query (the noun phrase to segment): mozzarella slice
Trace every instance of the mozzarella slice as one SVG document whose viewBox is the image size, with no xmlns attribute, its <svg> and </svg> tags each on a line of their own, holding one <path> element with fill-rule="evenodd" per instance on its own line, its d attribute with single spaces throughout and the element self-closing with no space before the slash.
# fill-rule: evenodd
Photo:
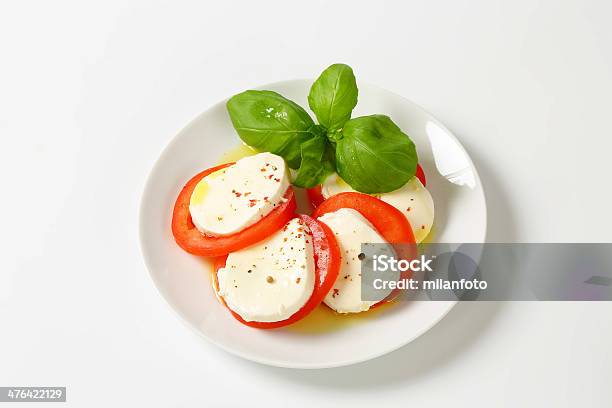
<svg viewBox="0 0 612 408">
<path fill-rule="evenodd" d="M 255 223 L 268 214 L 285 200 L 283 197 L 289 186 L 289 180 L 285 163 L 281 157 L 270 153 L 261 153 L 238 160 L 234 165 L 210 174 L 202 179 L 196 186 L 192 194 L 189 207 L 192 220 L 197 229 L 203 233 L 215 236 L 231 235 L 240 231 Z"/>
<path fill-rule="evenodd" d="M 423 241 L 429 233 L 433 225 L 434 217 L 434 203 L 429 191 L 425 188 L 417 177 L 413 177 L 401 188 L 392 192 L 375 195 L 377 197 L 398 209 L 406 216 L 412 227 L 416 242 L 419 243 Z M 333 174 L 325 180 L 322 186 L 322 195 L 326 199 L 336 194 L 343 192 L 355 191 L 343 180 L 337 174 Z"/>
<path fill-rule="evenodd" d="M 225 267 L 218 270 L 219 293 L 229 308 L 242 317 L 245 321 L 272 322 L 285 320 L 302 308 L 313 293 L 315 281 L 315 266 L 311 233 L 301 219 L 295 218 L 288 222 L 285 227 L 264 241 L 242 250 L 229 254 Z"/>
<path fill-rule="evenodd" d="M 363 301 L 361 294 L 361 262 L 359 258 L 362 243 L 387 243 L 384 239 L 370 223 L 357 211 L 353 209 L 343 208 L 317 218 L 324 223 L 333 231 L 341 251 L 341 268 L 338 277 L 331 290 L 324 299 L 325 304 L 339 313 L 355 313 L 365 311 L 379 301 Z M 394 254 L 392 247 L 390 245 L 385 249 L 381 249 L 378 253 Z"/>
</svg>

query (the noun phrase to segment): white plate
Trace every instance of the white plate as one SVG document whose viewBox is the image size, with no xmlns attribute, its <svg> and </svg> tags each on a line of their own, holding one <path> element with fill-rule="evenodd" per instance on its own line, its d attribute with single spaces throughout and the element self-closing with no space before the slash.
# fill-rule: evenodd
<svg viewBox="0 0 612 408">
<path fill-rule="evenodd" d="M 201 114 L 176 136 L 166 148 L 152 170 L 143 193 L 140 216 L 140 239 L 145 262 L 158 289 L 175 311 L 202 336 L 226 350 L 244 358 L 269 365 L 297 368 L 320 368 L 347 365 L 371 359 L 397 349 L 418 337 L 438 322 L 454 306 L 455 302 L 412 302 L 390 307 L 363 319 L 352 319 L 334 329 L 308 331 L 308 321 L 297 328 L 259 330 L 244 326 L 235 320 L 216 299 L 212 290 L 209 276 L 210 266 L 198 258 L 185 253 L 174 242 L 170 227 L 172 207 L 178 192 L 188 179 L 198 172 L 215 164 L 222 154 L 238 145 L 240 141 L 232 126 L 223 100 Z M 471 160 L 456 138 L 438 121 L 420 107 L 398 95 L 371 85 L 359 84 L 359 101 L 353 116 L 382 113 L 390 116 L 414 141 L 436 206 L 435 242 L 484 242 L 486 231 L 486 204 L 479 177 Z M 267 85 L 260 88 L 276 91 L 306 107 L 311 80 L 292 80 Z"/>
</svg>

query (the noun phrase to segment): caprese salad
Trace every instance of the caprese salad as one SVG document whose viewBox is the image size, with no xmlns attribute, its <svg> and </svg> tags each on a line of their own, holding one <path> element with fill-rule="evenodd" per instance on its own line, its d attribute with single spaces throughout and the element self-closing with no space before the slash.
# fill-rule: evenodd
<svg viewBox="0 0 612 408">
<path fill-rule="evenodd" d="M 282 327 L 301 320 L 322 303 L 339 314 L 362 313 L 392 299 L 392 293 L 382 301 L 364 301 L 361 295 L 361 264 L 364 258 L 361 248 L 362 243 L 380 243 L 390 251 L 404 257 L 398 244 L 420 242 L 431 232 L 434 216 L 434 203 L 426 187 L 425 173 L 418 163 L 414 144 L 387 116 L 379 115 L 349 118 L 357 100 L 357 88 L 352 70 L 347 65 L 333 64 L 313 84 L 308 101 L 318 120 L 318 124 L 298 105 L 272 91 L 246 91 L 228 100 L 230 118 L 241 139 L 258 153 L 204 170 L 190 179 L 177 196 L 172 217 L 172 232 L 178 245 L 190 254 L 210 258 L 214 263 L 213 286 L 219 299 L 236 319 L 247 326 L 264 329 Z M 309 214 L 297 214 L 295 188 L 305 188 L 314 210 Z"/>
</svg>

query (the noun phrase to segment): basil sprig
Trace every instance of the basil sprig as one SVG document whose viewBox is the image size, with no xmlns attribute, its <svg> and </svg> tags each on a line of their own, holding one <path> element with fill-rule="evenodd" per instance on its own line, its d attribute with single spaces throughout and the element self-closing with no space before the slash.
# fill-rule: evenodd
<svg viewBox="0 0 612 408">
<path fill-rule="evenodd" d="M 315 123 L 309 114 L 296 103 L 275 92 L 250 90 L 233 96 L 226 105 L 232 122 L 241 139 L 247 144 L 260 151 L 266 151 L 282 156 L 290 167 L 297 170 L 293 185 L 308 188 L 321 184 L 335 170 L 354 190 L 372 194 L 389 192 L 399 188 L 415 175 L 418 159 L 414 144 L 387 115 L 370 115 L 350 119 L 357 102 L 358 90 L 352 69 L 344 64 L 333 64 L 325 70 L 312 85 L 308 98 L 309 106 L 320 124 Z"/>
<path fill-rule="evenodd" d="M 345 123 L 342 132 L 343 138 L 337 141 L 336 147 L 337 167 L 338 174 L 355 190 L 365 193 L 382 193 L 392 191 L 401 187 L 411 178 L 415 175 L 418 160 L 415 145 L 388 116 L 380 115 L 372 115 L 351 119 Z"/>
<path fill-rule="evenodd" d="M 339 129 L 351 117 L 351 113 L 357 103 L 358 90 L 355 77 L 352 70 L 348 65 L 342 64 L 333 64 L 322 72 L 322 73 L 313 84 L 308 95 L 308 100 L 309 106 L 316 116 L 319 123 L 326 128 L 332 130 Z"/>
<path fill-rule="evenodd" d="M 260 91 L 248 90 L 232 97 L 227 103 L 227 108 L 234 127 L 243 141 L 248 145 L 260 151 L 267 151 L 283 157 L 291 168 L 298 168 L 301 161 L 300 145 L 314 136 L 311 130 L 316 124 L 304 109 L 292 101 L 273 91 Z"/>
</svg>

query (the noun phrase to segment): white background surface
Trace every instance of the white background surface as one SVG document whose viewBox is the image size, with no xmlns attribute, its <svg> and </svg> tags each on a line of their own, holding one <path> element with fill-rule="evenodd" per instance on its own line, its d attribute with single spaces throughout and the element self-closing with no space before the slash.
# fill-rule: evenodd
<svg viewBox="0 0 612 408">
<path fill-rule="evenodd" d="M 612 369 L 612 303 L 517 303 L 461 304 L 425 336 L 395 353 L 358 366 L 321 371 L 295 371 L 265 367 L 237 359 L 204 342 L 181 324 L 153 287 L 142 262 L 137 239 L 137 211 L 146 175 L 163 147 L 180 128 L 212 103 L 251 86 L 284 79 L 314 76 L 333 61 L 352 64 L 358 79 L 380 85 L 417 102 L 443 121 L 460 139 L 478 166 L 488 198 L 490 241 L 611 241 L 610 191 L 612 32 L 610 2 L 603 1 L 456 1 L 402 2 L 382 1 L 152 2 L 148 1 L 64 2 L 3 2 L 0 8 L 0 156 L 2 233 L 0 237 L 0 385 L 67 385 L 70 406 L 146 405 L 151 406 L 340 406 L 402 405 L 407 406 L 611 406 Z"/>
</svg>

